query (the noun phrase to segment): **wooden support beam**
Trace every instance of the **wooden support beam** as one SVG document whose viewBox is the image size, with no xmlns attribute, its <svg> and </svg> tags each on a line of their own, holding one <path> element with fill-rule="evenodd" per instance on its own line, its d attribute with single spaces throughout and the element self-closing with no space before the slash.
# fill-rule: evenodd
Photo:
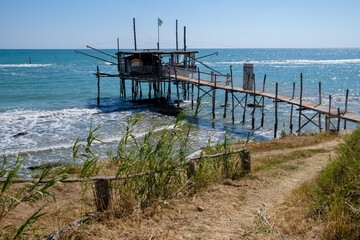
<svg viewBox="0 0 360 240">
<path fill-rule="evenodd" d="M 293 133 L 293 122 L 292 124 L 293 116 L 293 112 L 294 104 L 291 104 L 290 119 L 290 133 Z M 295 84 L 297 83 L 293 82 L 293 88 L 292 95 L 292 99 L 294 99 L 295 95 Z"/>
<path fill-rule="evenodd" d="M 184 26 L 184 50 L 185 52 L 187 47 L 186 44 L 186 26 Z M 184 55 L 184 57 L 185 62 L 186 60 Z"/>
<path fill-rule="evenodd" d="M 253 88 L 254 92 L 253 97 L 253 104 L 252 119 L 252 129 L 256 128 L 255 127 L 255 113 L 257 104 L 256 97 L 256 87 L 255 78 L 255 74 L 253 74 L 254 81 L 253 82 Z"/>
<path fill-rule="evenodd" d="M 177 107 L 181 106 L 180 105 L 180 99 L 178 82 L 177 77 L 177 71 L 174 65 L 175 78 L 176 82 L 177 94 Z"/>
<path fill-rule="evenodd" d="M 224 109 L 223 118 L 226 118 L 227 102 L 228 102 L 228 90 L 225 90 L 225 96 Z"/>
<path fill-rule="evenodd" d="M 230 64 L 230 70 L 231 82 L 231 86 L 232 102 L 232 122 L 234 125 L 234 113 L 235 109 L 234 100 L 234 91 L 233 78 L 232 67 Z"/>
<path fill-rule="evenodd" d="M 347 111 L 348 101 L 349 93 L 349 89 L 347 89 L 346 92 L 345 106 L 344 115 Z M 344 121 L 344 128 L 345 130 L 347 126 L 347 122 L 345 119 Z"/>
<path fill-rule="evenodd" d="M 216 92 L 216 74 L 215 77 L 213 72 L 212 71 L 212 76 L 210 77 L 214 78 L 214 87 L 212 87 L 212 112 L 213 119 L 215 119 L 215 108 Z"/>
<path fill-rule="evenodd" d="M 261 128 L 263 127 L 264 123 L 264 118 L 265 114 L 264 109 L 264 96 L 262 96 L 262 111 L 261 124 Z M 264 75 L 263 86 L 262 91 L 265 92 L 265 88 L 266 78 L 267 75 L 266 74 Z"/>
<path fill-rule="evenodd" d="M 275 96 L 275 118 L 274 133 L 274 138 L 278 137 L 277 136 L 278 120 L 278 116 L 277 112 L 278 108 L 277 104 L 278 102 L 278 83 L 276 83 Z"/>
<path fill-rule="evenodd" d="M 338 119 L 337 126 L 337 132 L 339 132 L 340 128 L 340 123 L 341 119 L 340 114 L 340 108 L 337 108 L 337 115 Z"/>
<path fill-rule="evenodd" d="M 96 74 L 98 82 L 97 80 L 97 84 L 98 92 L 97 101 L 97 105 L 99 108 L 100 104 L 100 79 L 99 68 L 97 65 L 97 74 Z"/>
<path fill-rule="evenodd" d="M 136 52 L 137 50 L 136 35 L 136 29 L 135 22 L 135 18 L 133 18 L 133 25 L 134 39 L 134 48 Z"/>
<path fill-rule="evenodd" d="M 246 93 L 245 96 L 245 103 L 243 107 L 243 114 L 242 123 L 245 124 L 246 113 L 247 103 L 248 93 Z"/>
<path fill-rule="evenodd" d="M 193 111 L 194 101 L 194 84 L 191 84 L 191 108 Z"/>
<path fill-rule="evenodd" d="M 319 105 L 323 104 L 322 103 L 321 87 L 321 82 L 319 82 Z M 319 132 L 323 131 L 322 130 L 321 125 L 321 114 L 319 111 L 319 118 L 318 122 L 320 123 L 318 123 L 319 127 Z"/>
<path fill-rule="evenodd" d="M 298 123 L 299 127 L 298 132 L 300 135 L 301 125 L 302 104 L 303 88 L 303 76 L 301 72 L 300 79 L 300 98 L 299 113 L 299 119 Z"/>
<path fill-rule="evenodd" d="M 199 104 L 200 92 L 200 71 L 198 68 L 198 82 L 197 89 L 198 87 L 197 100 L 197 104 Z"/>
<path fill-rule="evenodd" d="M 178 50 L 178 20 L 176 20 L 176 50 Z"/>
</svg>

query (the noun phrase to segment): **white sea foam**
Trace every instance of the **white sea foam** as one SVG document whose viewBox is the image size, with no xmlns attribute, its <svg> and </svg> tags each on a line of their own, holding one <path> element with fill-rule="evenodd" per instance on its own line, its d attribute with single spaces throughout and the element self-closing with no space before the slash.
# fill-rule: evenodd
<svg viewBox="0 0 360 240">
<path fill-rule="evenodd" d="M 299 59 L 295 59 L 293 60 L 270 60 L 250 61 L 234 61 L 216 62 L 217 64 L 221 64 L 234 65 L 239 64 L 241 65 L 245 63 L 260 64 L 294 64 L 299 65 L 318 64 L 335 64 L 333 65 L 342 64 L 347 64 L 349 63 L 356 64 L 360 63 L 360 59 L 349 59 L 329 60 L 319 60 Z"/>
<path fill-rule="evenodd" d="M 0 68 L 15 68 L 32 67 L 46 67 L 54 65 L 55 64 L 0 64 Z"/>
</svg>

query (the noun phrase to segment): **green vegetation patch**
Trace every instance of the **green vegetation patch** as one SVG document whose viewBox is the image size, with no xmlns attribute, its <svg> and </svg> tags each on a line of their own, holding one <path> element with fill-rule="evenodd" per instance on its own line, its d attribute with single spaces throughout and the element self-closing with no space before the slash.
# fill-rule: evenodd
<svg viewBox="0 0 360 240">
<path fill-rule="evenodd" d="M 331 159 L 331 163 L 322 171 L 311 188 L 312 206 L 314 212 L 326 218 L 330 224 L 326 232 L 325 238 L 348 239 L 360 239 L 360 128 L 357 128 L 350 136 L 345 139 L 345 142 L 339 145 L 337 150 L 338 154 L 335 159 Z"/>
</svg>

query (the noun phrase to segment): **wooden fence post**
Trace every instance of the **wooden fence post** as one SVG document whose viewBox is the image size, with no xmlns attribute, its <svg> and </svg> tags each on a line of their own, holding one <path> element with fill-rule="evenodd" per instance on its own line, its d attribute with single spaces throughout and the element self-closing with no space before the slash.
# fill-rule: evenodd
<svg viewBox="0 0 360 240">
<path fill-rule="evenodd" d="M 187 163 L 187 175 L 188 179 L 190 179 L 194 176 L 196 172 L 195 163 L 194 161 L 191 161 Z"/>
<path fill-rule="evenodd" d="M 250 151 L 246 148 L 244 148 L 244 150 L 241 155 L 241 164 L 243 171 L 244 174 L 250 173 L 251 171 L 251 164 Z"/>
<path fill-rule="evenodd" d="M 106 210 L 109 206 L 111 199 L 111 194 L 109 180 L 105 179 L 100 179 L 95 182 L 95 199 L 97 210 L 98 212 L 102 212 Z"/>
</svg>

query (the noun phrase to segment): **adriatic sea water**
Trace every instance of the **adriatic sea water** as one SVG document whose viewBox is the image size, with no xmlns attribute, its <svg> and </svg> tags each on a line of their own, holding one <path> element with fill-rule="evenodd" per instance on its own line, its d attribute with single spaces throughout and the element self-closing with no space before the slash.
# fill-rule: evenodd
<svg viewBox="0 0 360 240">
<path fill-rule="evenodd" d="M 8 161 L 14 161 L 18 153 L 27 157 L 23 168 L 49 162 L 72 162 L 72 146 L 78 137 L 85 143 L 91 122 L 94 126 L 102 126 L 97 133 L 104 143 L 95 145 L 96 150 L 105 156 L 106 152 L 116 152 L 117 145 L 125 130 L 127 117 L 141 113 L 143 116 L 134 133 L 140 139 L 152 125 L 159 131 L 174 124 L 175 117 L 160 114 L 145 105 L 140 105 L 130 102 L 130 98 L 125 100 L 119 98 L 119 79 L 101 79 L 101 106 L 97 108 L 97 78 L 93 75 L 98 65 L 102 72 L 116 73 L 116 67 L 92 58 L 77 54 L 72 50 L 0 50 L 0 154 L 7 157 Z M 279 94 L 291 96 L 293 82 L 296 82 L 295 97 L 299 96 L 300 74 L 303 72 L 304 100 L 319 102 L 318 81 L 322 83 L 322 103 L 328 104 L 328 95 L 332 95 L 332 107 L 344 109 L 346 88 L 350 90 L 348 110 L 360 114 L 360 49 L 351 48 L 347 49 L 199 49 L 198 57 L 218 51 L 218 54 L 200 60 L 223 74 L 229 73 L 231 64 L 233 70 L 234 86 L 242 86 L 242 68 L 244 63 L 253 63 L 257 89 L 262 89 L 263 78 L 266 73 L 266 91 L 275 93 L 275 83 L 279 82 Z M 201 106 L 201 111 L 193 126 L 195 131 L 191 134 L 193 151 L 207 144 L 209 139 L 213 142 L 221 141 L 226 131 L 237 138 L 246 138 L 251 128 L 250 109 L 247 113 L 245 123 L 242 123 L 242 108 L 237 108 L 235 112 L 235 124 L 232 125 L 230 107 L 226 119 L 222 118 L 224 99 L 224 91 L 216 91 L 216 119 L 212 121 L 211 106 L 211 98 L 203 98 Z M 274 102 L 266 99 L 265 120 L 264 128 L 260 128 L 260 111 L 256 112 L 255 130 L 252 134 L 255 140 L 272 140 L 274 121 Z M 279 130 L 289 131 L 290 106 L 282 102 L 279 106 Z M 319 131 L 314 125 L 308 124 L 304 131 Z M 295 110 L 293 124 L 297 130 L 297 112 Z M 190 108 L 190 101 L 184 101 L 181 107 Z M 103 50 L 113 55 L 117 50 Z M 81 50 L 87 53 L 98 55 L 90 50 Z M 356 128 L 355 124 L 348 124 L 348 128 Z M 199 65 L 202 72 L 209 70 Z M 132 96 L 129 87 L 127 96 Z M 30 56 L 33 64 L 28 64 Z M 142 91 L 146 92 L 145 84 Z"/>
</svg>

